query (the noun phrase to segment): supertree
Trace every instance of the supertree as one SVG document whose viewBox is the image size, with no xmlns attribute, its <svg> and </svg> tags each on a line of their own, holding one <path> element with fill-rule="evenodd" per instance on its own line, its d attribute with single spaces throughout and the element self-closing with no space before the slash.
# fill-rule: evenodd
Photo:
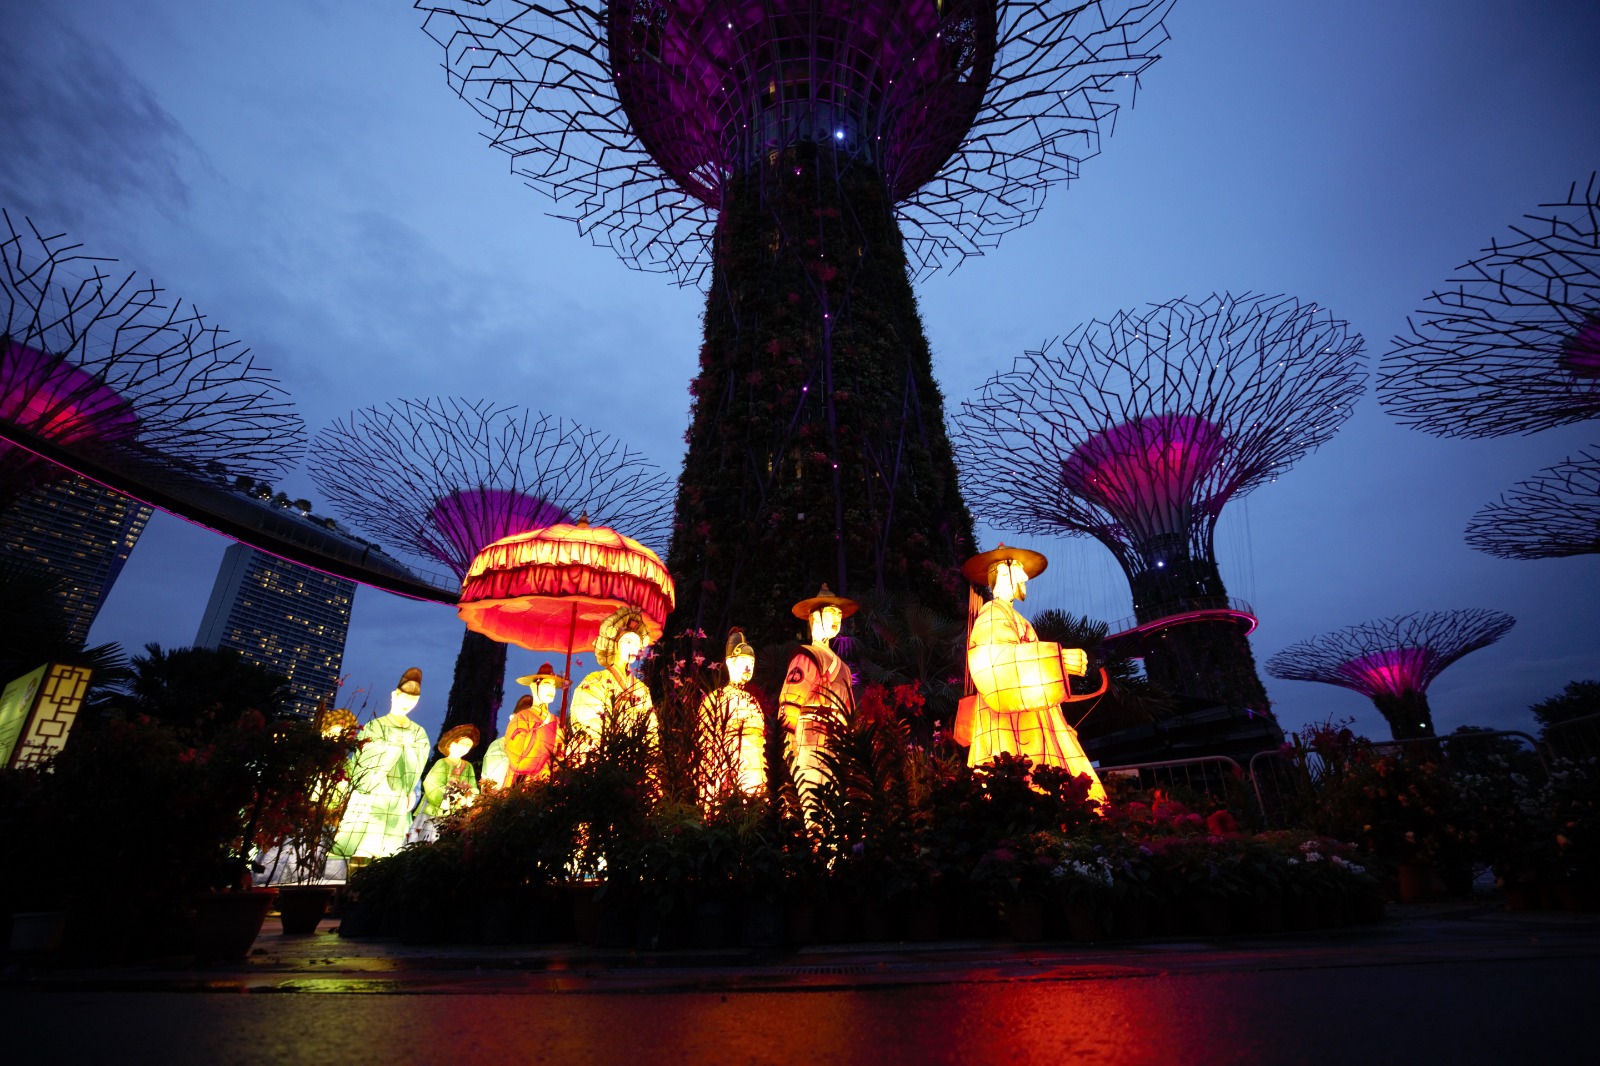
<svg viewBox="0 0 1600 1066">
<path fill-rule="evenodd" d="M 1382 363 L 1379 397 L 1400 421 L 1437 435 L 1483 437 L 1535 432 L 1600 416 L 1600 174 L 1592 174 L 1582 194 L 1574 181 L 1565 200 L 1540 205 L 1544 213 L 1526 215 L 1507 241 L 1492 240 L 1482 256 L 1464 265 L 1448 283 L 1456 287 L 1433 294 L 1420 322 L 1412 321 L 1410 337 L 1398 337 Z M 1586 455 L 1547 469 L 1475 515 L 1466 533 L 1468 545 L 1504 558 L 1529 559 L 1600 551 L 1600 477 L 1594 457 Z"/>
<path fill-rule="evenodd" d="M 193 307 L 167 298 L 164 290 L 132 273 L 114 276 L 106 271 L 115 260 L 88 256 L 61 234 L 45 235 L 27 219 L 20 230 L 2 210 L 5 231 L 0 240 L 0 288 L 4 317 L 0 324 L 0 423 L 8 432 L 0 442 L 0 505 L 67 472 L 24 447 L 32 441 L 114 466 L 134 460 L 143 467 L 225 468 L 231 473 L 271 477 L 297 457 L 304 443 L 303 425 L 268 372 Z"/>
<path fill-rule="evenodd" d="M 1378 387 L 1380 401 L 1401 422 L 1440 436 L 1484 437 L 1533 432 L 1600 416 L 1600 178 L 1593 174 L 1581 195 L 1575 182 L 1564 200 L 1541 205 L 1542 213 L 1526 215 L 1505 240 L 1492 240 L 1481 256 L 1459 268 L 1445 289 L 1432 294 L 1405 336 L 1399 336 L 1381 363 Z"/>
<path fill-rule="evenodd" d="M 452 86 L 495 126 L 494 145 L 512 155 L 514 172 L 557 201 L 580 230 L 633 265 L 708 286 L 705 329 L 668 560 L 681 594 L 671 630 L 719 632 L 737 622 L 758 642 L 792 633 L 786 607 L 826 579 L 836 590 L 892 588 L 955 610 L 958 564 L 971 549 L 971 521 L 961 497 L 911 278 L 981 251 L 1036 215 L 1050 186 L 1071 179 L 1115 114 L 1117 92 L 1152 61 L 1172 0 L 1096 0 L 1071 7 L 999 0 L 777 0 L 764 4 L 719 0 L 536 3 L 424 2 L 427 31 L 445 47 Z"/>
<path fill-rule="evenodd" d="M 1486 608 L 1416 613 L 1354 625 L 1287 647 L 1268 660 L 1266 668 L 1273 677 L 1288 680 L 1316 681 L 1352 689 L 1369 697 L 1389 724 L 1395 740 L 1434 736 L 1434 726 L 1426 694 L 1428 686 L 1444 669 L 1467 654 L 1496 642 L 1516 624 L 1512 615 Z"/>
<path fill-rule="evenodd" d="M 1513 487 L 1497 501 L 1476 513 L 1468 526 L 1466 539 L 1470 547 L 1506 559 L 1532 559 L 1569 556 L 1600 552 L 1600 449 L 1581 452 Z"/>
<path fill-rule="evenodd" d="M 488 401 L 448 398 L 397 401 L 356 411 L 317 432 L 311 449 L 310 476 L 338 515 L 371 536 L 420 559 L 445 565 L 461 580 L 480 549 L 503 537 L 587 515 L 597 524 L 615 527 L 636 539 L 659 545 L 666 537 L 671 479 L 627 444 L 572 421 Z M 470 723 L 478 728 L 485 744 L 495 736 L 505 671 L 507 645 L 467 629 L 458 657 L 442 730 Z"/>
<path fill-rule="evenodd" d="M 1148 675 L 1170 691 L 1263 712 L 1270 709 L 1246 636 L 1256 622 L 1247 607 L 1228 598 L 1214 553 L 1214 530 L 1224 506 L 1277 476 L 1339 429 L 1363 390 L 1362 339 L 1327 312 L 1289 297 L 1221 294 L 1196 302 L 1180 298 L 1080 326 L 1051 351 L 1030 352 L 984 384 L 956 419 L 966 495 L 982 518 L 1000 529 L 1093 537 L 1112 551 L 1129 580 Z"/>
</svg>

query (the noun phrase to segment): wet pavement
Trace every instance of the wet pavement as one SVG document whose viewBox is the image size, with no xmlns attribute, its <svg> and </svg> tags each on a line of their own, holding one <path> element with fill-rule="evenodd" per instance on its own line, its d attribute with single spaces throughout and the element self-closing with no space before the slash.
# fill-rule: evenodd
<svg viewBox="0 0 1600 1066">
<path fill-rule="evenodd" d="M 1101 945 L 960 943 L 823 945 L 789 953 L 727 951 L 646 953 L 579 948 L 422 947 L 338 938 L 327 921 L 314 937 L 284 937 L 271 920 L 245 963 L 201 967 L 172 961 L 108 968 L 58 968 L 9 962 L 0 991 L 0 1019 L 17 1062 L 251 1062 L 430 1062 L 486 1056 L 549 1062 L 1020 1062 L 1088 1058 L 1116 1062 L 1521 1062 L 1557 1054 L 1561 1061 L 1588 1061 L 1600 967 L 1600 914 L 1505 913 L 1488 905 L 1395 906 L 1383 925 L 1270 937 L 1156 940 Z"/>
</svg>

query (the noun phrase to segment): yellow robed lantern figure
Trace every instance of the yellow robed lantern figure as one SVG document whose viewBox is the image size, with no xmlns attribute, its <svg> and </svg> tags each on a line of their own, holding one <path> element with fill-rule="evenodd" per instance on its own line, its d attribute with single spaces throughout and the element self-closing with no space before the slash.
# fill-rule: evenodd
<svg viewBox="0 0 1600 1066">
<path fill-rule="evenodd" d="M 1075 731 L 1062 714 L 1062 704 L 1096 697 L 1105 690 L 1107 680 L 1102 670 L 1102 686 L 1096 693 L 1074 697 L 1066 679 L 1087 674 L 1087 652 L 1040 640 L 1032 624 L 1015 609 L 1012 602 L 1025 599 L 1027 580 L 1046 570 L 1047 558 L 1033 550 L 1002 546 L 969 559 L 961 572 L 972 584 L 990 587 L 995 595 L 975 614 L 968 642 L 968 665 L 976 696 L 963 700 L 954 731 L 956 741 L 969 746 L 968 765 L 977 766 L 990 761 L 1003 752 L 1029 758 L 1034 765 L 1060 766 L 1091 779 L 1090 798 L 1103 802 L 1107 795 Z"/>
<path fill-rule="evenodd" d="M 795 617 L 809 621 L 811 645 L 802 645 L 790 662 L 780 694 L 780 711 L 786 728 L 793 732 L 794 780 L 802 790 L 820 784 L 823 770 L 821 756 L 827 737 L 819 719 L 831 712 L 853 712 L 855 705 L 850 668 L 831 648 L 831 640 L 840 633 L 843 620 L 858 611 L 857 602 L 834 594 L 824 582 L 817 595 L 799 602 L 791 609 Z"/>
<path fill-rule="evenodd" d="M 708 802 L 724 792 L 735 790 L 752 795 L 765 786 L 765 717 L 760 704 L 744 687 L 754 677 L 755 653 L 741 629 L 735 628 L 728 633 L 724 663 L 728 674 L 728 684 L 707 694 L 702 701 L 698 717 L 706 759 L 704 799 Z"/>
</svg>

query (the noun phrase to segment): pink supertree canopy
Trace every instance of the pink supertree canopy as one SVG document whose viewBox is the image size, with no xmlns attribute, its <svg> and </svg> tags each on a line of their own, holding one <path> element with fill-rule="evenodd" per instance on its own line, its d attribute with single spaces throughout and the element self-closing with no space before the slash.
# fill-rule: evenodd
<svg viewBox="0 0 1600 1066">
<path fill-rule="evenodd" d="M 1197 415 L 1164 413 L 1130 420 L 1093 433 L 1061 462 L 1061 478 L 1067 490 L 1088 499 L 1114 514 L 1127 532 L 1141 541 L 1187 531 L 1193 507 L 1206 505 L 1195 488 L 1211 473 L 1226 448 L 1223 433 L 1217 426 Z"/>
<path fill-rule="evenodd" d="M 0 419 L 55 443 L 66 444 L 91 441 L 126 441 L 136 437 L 138 421 L 130 403 L 91 374 L 68 362 L 7 339 L 0 348 Z M 0 440 L 0 454 L 14 447 Z"/>
<path fill-rule="evenodd" d="M 1584 320 L 1562 346 L 1562 364 L 1573 376 L 1587 379 L 1600 378 L 1600 317 L 1590 316 Z"/>
<path fill-rule="evenodd" d="M 860 0 L 691 0 L 677 3 L 611 4 L 608 8 L 609 46 L 619 96 L 643 145 L 682 188 L 709 205 L 720 206 L 722 178 L 797 142 L 829 144 L 855 158 L 878 165 L 898 201 L 930 180 L 960 145 L 982 102 L 991 74 L 996 44 L 996 6 L 983 0 L 911 0 L 897 4 Z"/>
<path fill-rule="evenodd" d="M 559 507 L 527 493 L 484 487 L 452 491 L 437 499 L 427 516 L 428 522 L 443 540 L 436 541 L 424 531 L 419 540 L 429 546 L 429 554 L 446 565 L 460 578 L 464 578 L 474 558 L 484 547 L 501 539 L 559 523 L 569 523 L 574 519 Z"/>
<path fill-rule="evenodd" d="M 1410 691 L 1424 691 L 1433 674 L 1431 666 L 1436 653 L 1426 647 L 1400 647 L 1380 650 L 1356 658 L 1344 664 L 1339 670 L 1348 680 L 1347 686 L 1370 696 L 1385 695 L 1396 697 Z"/>
<path fill-rule="evenodd" d="M 1447 667 L 1469 653 L 1495 643 L 1515 626 L 1515 618 L 1503 612 L 1481 608 L 1416 613 L 1358 624 L 1292 645 L 1273 656 L 1265 665 L 1269 674 L 1280 679 L 1322 682 L 1354 690 L 1370 698 L 1390 724 L 1396 739 L 1433 735 L 1433 724 L 1426 693 L 1431 682 Z"/>
</svg>

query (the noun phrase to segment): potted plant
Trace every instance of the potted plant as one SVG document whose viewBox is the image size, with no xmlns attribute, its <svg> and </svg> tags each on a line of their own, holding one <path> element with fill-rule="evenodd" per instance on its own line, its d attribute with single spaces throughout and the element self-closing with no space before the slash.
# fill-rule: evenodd
<svg viewBox="0 0 1600 1066">
<path fill-rule="evenodd" d="M 347 711 L 324 712 L 309 729 L 296 722 L 279 731 L 275 739 L 283 766 L 275 803 L 263 816 L 261 835 L 266 882 L 278 888 L 277 902 L 284 935 L 308 935 L 314 933 L 335 895 L 335 886 L 325 883 L 324 868 L 351 792 L 350 774 L 358 742 L 355 716 Z"/>
</svg>

